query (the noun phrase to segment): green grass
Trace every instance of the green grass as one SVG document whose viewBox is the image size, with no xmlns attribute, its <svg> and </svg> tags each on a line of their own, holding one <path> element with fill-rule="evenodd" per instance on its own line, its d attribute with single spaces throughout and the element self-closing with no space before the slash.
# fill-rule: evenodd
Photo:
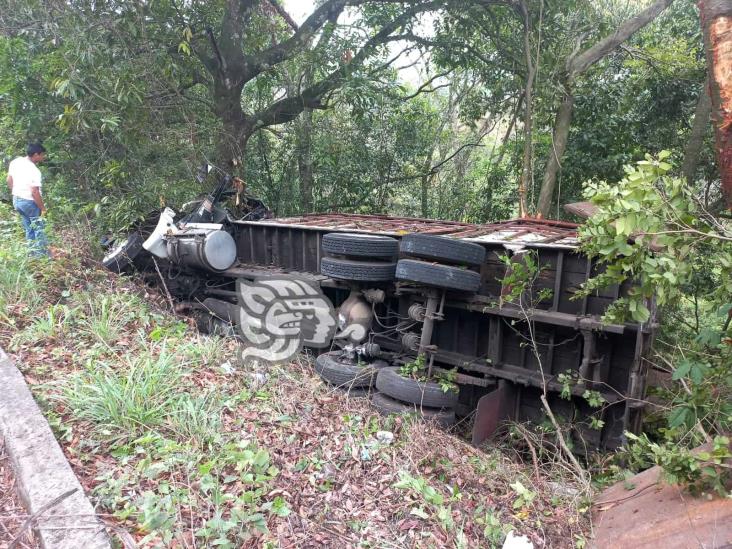
<svg viewBox="0 0 732 549">
<path fill-rule="evenodd" d="M 142 320 L 146 325 L 148 308 L 137 296 L 126 294 L 114 294 L 102 296 L 87 294 L 81 300 L 84 314 L 80 324 L 80 333 L 88 336 L 100 343 L 110 348 L 114 347 L 125 332 L 128 324 L 136 320 Z"/>
<path fill-rule="evenodd" d="M 220 437 L 220 431 L 222 424 L 222 413 L 221 396 L 216 392 L 211 392 L 206 394 L 197 396 L 186 393 L 180 396 L 174 404 L 174 408 L 167 420 L 167 426 L 175 435 L 178 440 L 187 442 L 201 449 L 210 448 Z"/>
<path fill-rule="evenodd" d="M 60 398 L 78 419 L 91 422 L 95 431 L 107 438 L 119 440 L 131 440 L 153 429 L 162 427 L 170 416 L 177 413 L 180 401 L 181 382 L 184 370 L 179 358 L 168 349 L 164 343 L 147 351 L 140 349 L 138 355 L 124 355 L 115 367 L 102 362 L 95 363 L 88 369 L 75 375 Z"/>
<path fill-rule="evenodd" d="M 209 336 L 197 334 L 193 338 L 189 338 L 183 342 L 178 348 L 179 351 L 190 359 L 194 363 L 199 363 L 206 366 L 219 366 L 222 361 L 222 357 L 227 355 L 226 351 L 227 341 L 223 337 Z"/>
<path fill-rule="evenodd" d="M 25 241 L 19 229 L 19 225 L 15 219 L 11 219 L 8 211 L 3 207 L 0 211 L 0 239 L 4 242 L 0 249 L 0 292 L 0 322 L 10 325 L 14 325 L 15 321 L 12 315 L 7 313 L 10 308 L 20 305 L 27 311 L 34 311 L 41 306 L 43 300 L 33 275 L 36 266 L 47 262 L 47 260 L 29 258 Z"/>
<path fill-rule="evenodd" d="M 14 350 L 20 345 L 28 343 L 44 342 L 48 342 L 49 339 L 58 338 L 64 335 L 72 325 L 76 314 L 76 310 L 64 304 L 56 304 L 49 307 L 43 312 L 28 326 L 23 330 L 15 335 L 11 342 L 10 348 Z"/>
</svg>

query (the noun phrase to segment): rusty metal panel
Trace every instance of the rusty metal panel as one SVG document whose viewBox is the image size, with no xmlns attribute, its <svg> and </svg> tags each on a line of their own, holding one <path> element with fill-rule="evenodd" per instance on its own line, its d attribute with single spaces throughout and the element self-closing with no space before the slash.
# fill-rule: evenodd
<svg viewBox="0 0 732 549">
<path fill-rule="evenodd" d="M 663 481 L 661 468 L 656 466 L 603 490 L 593 507 L 594 538 L 590 547 L 598 549 L 617 547 L 632 549 L 656 547 L 667 549 L 683 549 L 700 547 L 725 548 L 732 546 L 732 500 L 718 496 L 695 498 L 677 485 L 671 485 Z"/>
<path fill-rule="evenodd" d="M 503 381 L 499 384 L 499 388 L 483 396 L 479 399 L 476 408 L 476 416 L 472 432 L 472 444 L 477 446 L 489 438 L 495 433 L 501 422 L 511 418 L 514 414 L 516 403 L 516 388 L 511 384 Z"/>
<path fill-rule="evenodd" d="M 280 218 L 257 221 L 237 221 L 238 225 L 254 224 L 261 226 L 299 228 L 303 230 L 310 230 L 352 232 L 366 232 L 399 236 L 411 233 L 418 233 L 440 235 L 464 239 L 484 244 L 501 244 L 524 245 L 532 247 L 576 248 L 578 243 L 576 230 L 577 224 L 559 221 L 527 219 L 518 219 L 486 224 L 474 224 L 450 221 L 376 215 L 344 214 L 310 214 L 298 217 Z"/>
</svg>

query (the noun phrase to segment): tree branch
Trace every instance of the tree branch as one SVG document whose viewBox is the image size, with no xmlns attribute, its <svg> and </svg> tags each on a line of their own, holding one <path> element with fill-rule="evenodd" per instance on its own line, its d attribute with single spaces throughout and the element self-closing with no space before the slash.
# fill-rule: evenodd
<svg viewBox="0 0 732 549">
<path fill-rule="evenodd" d="M 245 83 L 264 71 L 290 58 L 297 50 L 305 48 L 323 25 L 330 21 L 335 21 L 349 3 L 349 0 L 328 0 L 316 9 L 303 23 L 290 38 L 256 54 L 246 56 L 247 72 L 244 76 Z"/>
<path fill-rule="evenodd" d="M 450 82 L 434 86 L 430 85 L 437 79 L 450 75 L 454 71 L 451 70 L 435 75 L 421 85 L 414 93 L 404 96 L 393 95 L 393 98 L 405 101 L 409 100 L 423 93 L 432 93 L 439 89 L 447 87 L 451 85 Z"/>
<path fill-rule="evenodd" d="M 320 81 L 304 90 L 299 95 L 285 98 L 273 103 L 260 112 L 247 117 L 247 133 L 251 134 L 264 127 L 288 122 L 292 120 L 305 108 L 321 109 L 326 108 L 322 101 L 324 96 L 337 88 L 352 74 L 361 67 L 366 58 L 379 46 L 392 41 L 392 34 L 398 29 L 410 21 L 416 14 L 434 9 L 442 5 L 442 1 L 432 1 L 418 4 L 407 10 L 385 26 L 370 39 L 362 47 L 353 57 L 350 62 L 344 63 L 337 69 Z"/>
<path fill-rule="evenodd" d="M 655 19 L 665 9 L 675 0 L 658 0 L 650 6 L 635 16 L 622 23 L 611 35 L 607 36 L 580 54 L 576 55 L 568 64 L 568 73 L 571 78 L 586 71 L 592 65 L 623 43 L 639 30 Z"/>
<path fill-rule="evenodd" d="M 240 79 L 246 71 L 247 63 L 242 48 L 243 30 L 246 26 L 252 11 L 258 2 L 254 0 L 227 0 L 221 25 L 221 30 L 218 38 L 217 55 L 220 59 L 222 64 L 220 68 L 223 74 L 225 86 L 230 89 L 241 84 Z M 212 38 L 213 44 L 217 42 Z M 214 37 L 211 32 L 209 37 Z"/>
<path fill-rule="evenodd" d="M 684 149 L 684 157 L 681 171 L 688 184 L 693 184 L 695 179 L 700 153 L 703 145 L 705 136 L 709 130 L 711 110 L 711 98 L 709 94 L 709 79 L 707 75 L 701 87 L 689 138 Z"/>
<path fill-rule="evenodd" d="M 299 26 L 297 24 L 287 11 L 283 8 L 279 1 L 280 0 L 269 0 L 269 3 L 278 14 L 279 16 L 283 18 L 288 25 L 296 32 L 299 30 Z"/>
</svg>

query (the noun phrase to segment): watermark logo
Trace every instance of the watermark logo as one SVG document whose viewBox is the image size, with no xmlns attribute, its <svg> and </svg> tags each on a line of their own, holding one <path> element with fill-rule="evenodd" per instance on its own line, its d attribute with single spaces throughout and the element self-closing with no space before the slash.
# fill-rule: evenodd
<svg viewBox="0 0 732 549">
<path fill-rule="evenodd" d="M 270 362 L 282 362 L 291 360 L 301 351 L 304 346 L 322 348 L 329 346 L 336 329 L 336 317 L 332 303 L 312 282 L 292 276 L 262 277 L 253 282 L 237 279 L 237 290 L 239 306 L 239 327 L 245 343 L 241 355 L 242 359 L 258 359 Z"/>
</svg>

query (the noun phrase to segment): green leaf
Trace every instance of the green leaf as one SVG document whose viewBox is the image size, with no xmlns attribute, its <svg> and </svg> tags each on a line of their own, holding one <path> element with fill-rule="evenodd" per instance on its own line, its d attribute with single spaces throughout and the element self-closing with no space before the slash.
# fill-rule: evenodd
<svg viewBox="0 0 732 549">
<path fill-rule="evenodd" d="M 672 380 L 679 380 L 688 375 L 691 368 L 691 364 L 689 360 L 683 359 L 679 364 L 674 371 L 672 375 Z"/>
<path fill-rule="evenodd" d="M 690 377 L 692 381 L 696 384 L 701 384 L 705 376 L 709 370 L 709 368 L 706 364 L 698 363 L 693 363 L 690 372 Z"/>
<path fill-rule="evenodd" d="M 648 321 L 650 317 L 650 311 L 645 305 L 641 303 L 637 303 L 636 309 L 632 314 L 633 319 L 639 322 L 643 323 Z"/>
<path fill-rule="evenodd" d="M 429 515 L 421 508 L 416 507 L 411 509 L 410 514 L 419 517 L 423 519 L 428 519 Z"/>
<path fill-rule="evenodd" d="M 669 427 L 673 429 L 679 427 L 683 425 L 688 425 L 693 419 L 693 414 L 689 408 L 685 406 L 680 406 L 682 407 L 675 408 L 669 415 L 668 419 Z"/>
</svg>

